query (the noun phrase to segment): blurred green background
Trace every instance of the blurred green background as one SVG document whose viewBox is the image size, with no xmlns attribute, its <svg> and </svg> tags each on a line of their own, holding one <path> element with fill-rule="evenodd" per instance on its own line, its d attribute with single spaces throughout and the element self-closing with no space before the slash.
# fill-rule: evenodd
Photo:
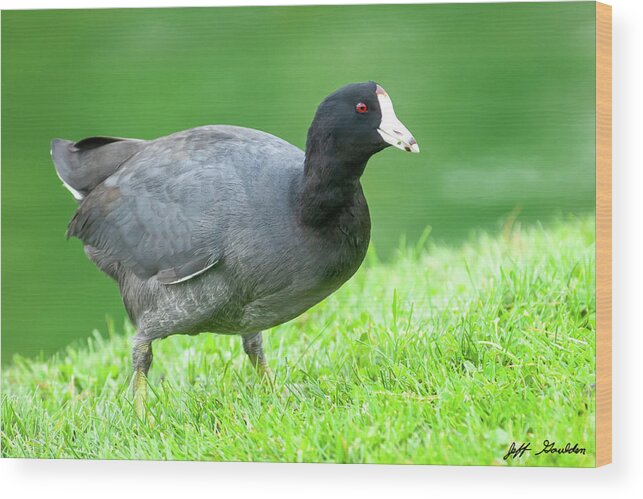
<svg viewBox="0 0 643 499">
<path fill-rule="evenodd" d="M 65 241 L 64 232 L 76 204 L 57 179 L 48 153 L 51 138 L 77 139 L 94 135 L 153 138 L 198 125 L 224 123 L 266 130 L 303 148 L 308 127 L 318 103 L 328 94 L 348 82 L 376 80 L 391 94 L 398 116 L 417 138 L 422 154 L 412 155 L 391 149 L 372 158 L 363 180 L 373 219 L 373 243 L 380 257 L 389 258 L 403 233 L 412 241 L 431 225 L 433 240 L 457 243 L 473 229 L 497 230 L 511 212 L 525 223 L 545 222 L 560 213 L 589 213 L 595 209 L 594 143 L 595 97 L 594 2 L 567 3 L 390 5 L 374 6 L 5 11 L 2 15 L 2 360 L 6 363 L 15 352 L 25 355 L 48 354 L 104 325 L 107 314 L 120 324 L 124 316 L 116 285 L 85 258 L 79 240 Z"/>
</svg>

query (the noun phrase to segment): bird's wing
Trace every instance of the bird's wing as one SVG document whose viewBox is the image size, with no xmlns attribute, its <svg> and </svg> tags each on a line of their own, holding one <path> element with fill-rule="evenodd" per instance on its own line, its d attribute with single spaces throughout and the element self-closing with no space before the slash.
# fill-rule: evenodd
<svg viewBox="0 0 643 499">
<path fill-rule="evenodd" d="M 220 229 L 217 225 L 216 200 L 223 203 L 227 194 L 225 186 L 231 174 L 230 168 L 210 163 L 206 165 L 197 150 L 185 150 L 185 140 L 171 144 L 151 145 L 139 153 L 135 158 L 93 190 L 82 201 L 68 228 L 67 235 L 76 237 L 143 279 L 155 276 L 161 283 L 172 284 L 190 279 L 215 265 L 223 254 Z"/>
</svg>

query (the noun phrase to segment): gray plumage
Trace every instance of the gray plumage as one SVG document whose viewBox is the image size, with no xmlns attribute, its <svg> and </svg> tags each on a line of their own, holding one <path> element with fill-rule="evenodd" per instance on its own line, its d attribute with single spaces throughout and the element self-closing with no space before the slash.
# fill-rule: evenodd
<svg viewBox="0 0 643 499">
<path fill-rule="evenodd" d="M 192 333 L 209 330 L 221 333 L 249 333 L 268 328 L 293 318 L 329 294 L 341 284 L 321 277 L 337 271 L 332 260 L 323 262 L 323 246 L 292 218 L 297 200 L 292 194 L 302 175 L 304 160 L 303 151 L 272 135 L 255 130 L 230 126 L 204 126 L 147 142 L 122 140 L 108 144 L 118 161 L 136 147 L 136 151 L 83 199 L 68 229 L 68 235 L 83 239 L 89 257 L 101 269 L 118 281 L 126 308 L 140 333 L 154 340 L 175 332 Z M 87 171 L 108 170 L 103 155 L 88 155 L 85 150 L 75 151 L 67 147 L 68 157 L 86 154 L 84 165 Z M 369 239 L 353 242 L 363 254 Z M 341 272 L 357 270 L 358 261 Z M 59 142 L 54 147 L 54 156 L 63 144 Z"/>
<path fill-rule="evenodd" d="M 294 318 L 341 286 L 358 268 L 364 257 L 370 237 L 370 218 L 359 180 L 369 156 L 389 145 L 375 132 L 382 119 L 373 82 L 346 86 L 321 103 L 309 132 L 306 153 L 281 139 L 261 131 L 232 126 L 203 126 L 150 141 L 102 137 L 89 138 L 76 143 L 58 139 L 52 141 L 52 156 L 58 175 L 80 204 L 66 234 L 82 239 L 87 256 L 102 270 L 118 282 L 125 307 L 137 330 L 133 355 L 135 371 L 145 376 L 152 360 L 151 341 L 176 333 L 195 334 L 206 331 L 244 336 L 244 348 L 256 366 L 265 366 L 260 332 Z M 355 100 L 368 102 L 373 114 L 355 117 Z"/>
</svg>

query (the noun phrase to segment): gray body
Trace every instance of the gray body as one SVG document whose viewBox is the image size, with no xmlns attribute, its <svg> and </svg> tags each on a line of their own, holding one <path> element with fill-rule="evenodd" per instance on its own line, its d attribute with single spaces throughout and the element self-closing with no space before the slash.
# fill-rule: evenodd
<svg viewBox="0 0 643 499">
<path fill-rule="evenodd" d="M 420 150 L 414 138 L 396 117 L 388 94 L 374 82 L 348 84 L 323 99 L 308 130 L 305 152 L 276 137 L 256 130 L 230 126 L 204 126 L 150 141 L 95 136 L 75 143 L 61 139 L 52 141 L 52 155 L 58 176 L 80 203 L 66 233 L 82 240 L 89 259 L 119 283 L 123 302 L 137 330 L 132 350 L 134 400 L 138 415 L 144 415 L 148 371 L 152 362 L 152 341 L 177 333 L 194 334 L 207 331 L 242 336 L 244 350 L 262 377 L 270 376 L 262 346 L 262 330 L 291 320 L 333 292 L 353 275 L 363 261 L 370 238 L 370 219 L 360 180 L 370 156 L 390 146 L 416 153 Z"/>
<path fill-rule="evenodd" d="M 331 225 L 314 229 L 301 222 L 300 209 L 304 177 L 304 151 L 276 137 L 256 130 L 230 126 L 204 126 L 150 141 L 96 138 L 76 143 L 56 139 L 51 148 L 58 175 L 81 202 L 67 234 L 83 239 L 88 257 L 119 284 L 125 308 L 138 330 L 137 341 L 146 342 L 176 333 L 195 334 L 206 331 L 218 333 L 250 335 L 294 318 L 335 291 L 359 268 L 368 246 L 371 222 L 360 186 L 352 202 Z"/>
</svg>

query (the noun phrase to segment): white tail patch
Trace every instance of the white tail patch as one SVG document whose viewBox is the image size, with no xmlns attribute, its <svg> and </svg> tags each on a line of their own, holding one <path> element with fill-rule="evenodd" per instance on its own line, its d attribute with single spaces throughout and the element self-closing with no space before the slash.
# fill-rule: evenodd
<svg viewBox="0 0 643 499">
<path fill-rule="evenodd" d="M 84 196 L 78 191 L 64 181 L 56 169 L 56 173 L 62 184 L 73 196 L 77 201 L 80 201 L 84 199 Z"/>
<path fill-rule="evenodd" d="M 71 186 L 65 182 L 65 181 L 61 176 L 58 171 L 56 167 L 54 169 L 59 179 L 62 183 L 62 184 L 72 195 L 77 201 L 81 201 L 84 197 L 81 193 Z M 50 149 L 50 155 L 53 160 L 53 149 Z M 55 167 L 55 163 L 54 161 L 54 165 Z"/>
</svg>

